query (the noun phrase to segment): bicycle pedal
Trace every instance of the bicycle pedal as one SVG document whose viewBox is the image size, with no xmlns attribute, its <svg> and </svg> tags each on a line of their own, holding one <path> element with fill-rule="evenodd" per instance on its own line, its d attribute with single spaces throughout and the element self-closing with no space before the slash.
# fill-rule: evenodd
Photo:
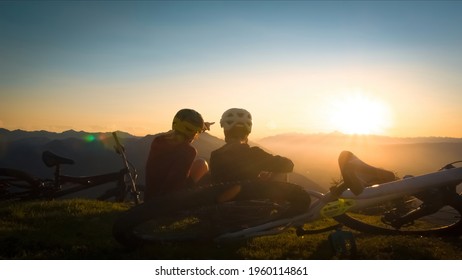
<svg viewBox="0 0 462 280">
<path fill-rule="evenodd" d="M 407 223 L 401 225 L 401 227 L 409 227 L 414 225 L 414 221 L 411 221 Z"/>
<path fill-rule="evenodd" d="M 299 236 L 299 237 L 304 235 L 305 234 L 305 230 L 301 227 L 297 227 L 296 230 L 296 235 Z"/>
<path fill-rule="evenodd" d="M 394 227 L 394 221 L 392 220 L 388 220 L 387 218 L 383 217 L 382 216 L 381 221 L 382 223 L 389 226 Z"/>
</svg>

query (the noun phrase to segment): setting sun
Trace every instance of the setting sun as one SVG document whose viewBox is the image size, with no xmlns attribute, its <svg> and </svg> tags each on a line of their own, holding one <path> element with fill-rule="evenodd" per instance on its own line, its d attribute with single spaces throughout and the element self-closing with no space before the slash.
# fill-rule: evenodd
<svg viewBox="0 0 462 280">
<path fill-rule="evenodd" d="M 331 121 L 334 128 L 341 132 L 349 134 L 379 134 L 384 133 L 391 123 L 391 118 L 389 109 L 385 103 L 379 100 L 372 99 L 362 94 L 353 94 L 337 100 L 333 103 L 333 109 L 331 115 Z"/>
</svg>

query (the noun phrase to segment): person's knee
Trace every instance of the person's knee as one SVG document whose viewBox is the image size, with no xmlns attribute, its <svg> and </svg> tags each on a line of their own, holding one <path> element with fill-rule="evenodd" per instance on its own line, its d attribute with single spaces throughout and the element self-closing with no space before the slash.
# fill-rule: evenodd
<svg viewBox="0 0 462 280">
<path fill-rule="evenodd" d="M 191 178 L 195 181 L 193 182 L 198 182 L 209 170 L 209 166 L 206 160 L 201 158 L 197 158 L 193 163 L 191 167 L 190 174 Z"/>
</svg>

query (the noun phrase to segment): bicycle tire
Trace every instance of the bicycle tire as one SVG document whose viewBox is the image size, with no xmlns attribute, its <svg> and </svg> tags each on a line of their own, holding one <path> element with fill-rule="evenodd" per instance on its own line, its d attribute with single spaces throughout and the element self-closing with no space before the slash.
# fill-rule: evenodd
<svg viewBox="0 0 462 280">
<path fill-rule="evenodd" d="M 347 213 L 334 217 L 336 221 L 361 232 L 373 234 L 396 235 L 418 235 L 422 236 L 441 235 L 462 235 L 462 194 L 454 193 L 450 199 L 446 201 L 445 206 L 438 212 L 429 216 L 424 216 L 411 227 L 406 227 L 394 228 L 378 220 L 373 221 L 369 220 L 371 218 L 356 214 Z M 444 223 L 437 220 L 439 215 L 439 219 L 446 219 L 449 221 Z"/>
<path fill-rule="evenodd" d="M 37 198 L 40 194 L 40 181 L 36 178 L 23 171 L 9 168 L 0 168 L 0 200 L 29 199 Z"/>
<path fill-rule="evenodd" d="M 335 230 L 338 226 L 339 224 L 337 223 L 333 224 L 332 222 L 328 221 L 323 221 L 321 225 L 315 225 L 314 227 L 312 223 L 306 224 L 299 226 L 296 227 L 296 232 L 297 236 L 311 235 L 316 234 L 322 233 Z M 311 198 L 318 200 L 322 199 L 324 196 L 324 194 L 318 191 L 306 190 L 309 194 Z M 311 199 L 312 204 L 313 203 L 313 199 Z"/>
<path fill-rule="evenodd" d="M 210 241 L 222 234 L 242 229 L 248 221 L 252 226 L 265 223 L 273 219 L 299 214 L 308 209 L 310 202 L 310 197 L 300 186 L 283 182 L 262 183 L 258 182 L 250 182 L 248 183 L 229 183 L 173 193 L 134 207 L 121 215 L 115 222 L 113 228 L 113 236 L 118 242 L 127 247 L 135 247 L 142 244 L 152 242 L 179 241 Z M 277 206 L 284 205 L 284 210 L 279 213 L 273 213 L 262 206 Z M 156 227 L 158 222 L 167 220 L 174 222 L 170 225 L 164 224 L 160 227 Z M 241 207 L 239 217 L 235 220 L 231 219 L 236 213 L 236 207 Z M 263 209 L 261 216 L 257 216 L 258 209 Z M 227 209 L 231 213 L 224 213 Z M 143 227 L 148 229 L 143 231 Z M 234 206 L 229 209 L 228 206 Z"/>
</svg>

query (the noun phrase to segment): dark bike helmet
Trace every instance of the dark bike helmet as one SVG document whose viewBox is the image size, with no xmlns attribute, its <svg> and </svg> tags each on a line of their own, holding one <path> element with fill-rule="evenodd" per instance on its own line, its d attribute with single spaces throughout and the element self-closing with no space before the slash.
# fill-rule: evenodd
<svg viewBox="0 0 462 280">
<path fill-rule="evenodd" d="M 190 109 L 181 109 L 175 114 L 172 124 L 172 129 L 184 135 L 188 138 L 193 138 L 199 133 L 204 132 L 204 121 L 201 115 L 197 111 Z"/>
</svg>

